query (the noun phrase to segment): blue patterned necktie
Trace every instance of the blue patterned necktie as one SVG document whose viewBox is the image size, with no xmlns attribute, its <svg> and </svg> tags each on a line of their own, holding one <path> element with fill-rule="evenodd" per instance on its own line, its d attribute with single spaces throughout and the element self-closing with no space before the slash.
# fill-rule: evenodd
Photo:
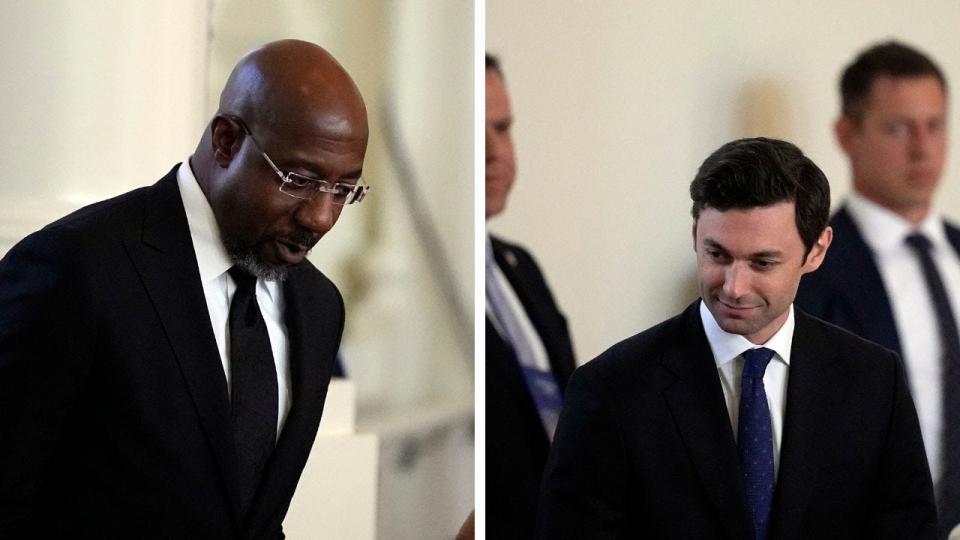
<svg viewBox="0 0 960 540">
<path fill-rule="evenodd" d="M 532 346 L 510 307 L 494 273 L 495 262 L 489 242 L 487 248 L 485 270 L 485 284 L 487 305 L 500 325 L 503 336 L 512 348 L 522 371 L 525 383 L 535 405 L 548 438 L 552 440 L 562 406 L 562 397 L 556 379 L 551 370 L 544 370 L 538 367 Z"/>
<path fill-rule="evenodd" d="M 748 506 L 753 522 L 756 540 L 767 540 L 770 514 L 775 487 L 772 430 L 771 417 L 763 381 L 764 372 L 774 353 L 771 349 L 764 348 L 746 350 L 743 354 L 745 360 L 741 380 L 741 392 L 739 408 L 738 435 L 738 446 L 741 469 L 744 476 Z"/>
<path fill-rule="evenodd" d="M 939 537 L 946 538 L 950 530 L 960 523 L 960 338 L 955 317 L 946 288 L 930 252 L 933 247 L 927 236 L 917 233 L 908 236 L 905 241 L 918 257 L 936 315 L 942 350 L 942 377 L 943 429 L 940 443 L 942 470 L 940 478 L 935 479 L 940 528 Z"/>
</svg>

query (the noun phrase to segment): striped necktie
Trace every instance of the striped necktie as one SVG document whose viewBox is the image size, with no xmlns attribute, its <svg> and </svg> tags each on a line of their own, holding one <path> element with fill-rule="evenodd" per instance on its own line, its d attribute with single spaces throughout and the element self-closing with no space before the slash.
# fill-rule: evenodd
<svg viewBox="0 0 960 540">
<path fill-rule="evenodd" d="M 491 246 L 487 244 L 485 275 L 486 301 L 501 328 L 502 337 L 507 341 L 513 350 L 523 375 L 524 381 L 539 415 L 548 438 L 552 440 L 562 406 L 562 398 L 556 378 L 549 368 L 545 370 L 538 367 L 533 349 L 516 316 L 510 306 L 495 274 L 495 262 Z"/>
</svg>

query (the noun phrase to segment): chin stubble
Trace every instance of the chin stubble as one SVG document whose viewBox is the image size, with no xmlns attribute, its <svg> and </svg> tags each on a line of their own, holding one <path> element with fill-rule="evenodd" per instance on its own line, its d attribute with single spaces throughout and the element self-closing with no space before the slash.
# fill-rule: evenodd
<svg viewBox="0 0 960 540">
<path fill-rule="evenodd" d="M 259 259 L 253 248 L 238 249 L 229 249 L 230 258 L 234 265 L 238 266 L 257 278 L 267 281 L 273 281 L 282 282 L 288 277 L 288 267 L 268 264 Z"/>
</svg>

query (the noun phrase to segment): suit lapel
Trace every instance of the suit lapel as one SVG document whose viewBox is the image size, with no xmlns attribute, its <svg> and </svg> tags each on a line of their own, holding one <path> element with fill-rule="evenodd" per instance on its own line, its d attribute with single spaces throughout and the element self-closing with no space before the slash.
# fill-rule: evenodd
<svg viewBox="0 0 960 540">
<path fill-rule="evenodd" d="M 287 329 L 291 376 L 291 406 L 276 446 L 263 474 L 261 485 L 246 522 L 245 530 L 254 536 L 262 534 L 278 525 L 265 521 L 271 517 L 284 515 L 290 496 L 294 491 L 316 436 L 343 326 L 343 314 L 341 310 L 338 329 L 329 328 L 338 321 L 330 321 L 330 307 L 318 293 L 320 285 L 309 282 L 314 278 L 307 262 L 292 268 L 284 287 L 284 321 Z"/>
<path fill-rule="evenodd" d="M 796 323 L 793 340 L 787 387 L 786 409 L 784 416 L 779 472 L 771 519 L 771 537 L 781 539 L 795 538 L 803 515 L 813 496 L 822 464 L 823 441 L 837 438 L 835 418 L 830 412 L 840 405 L 839 401 L 845 393 L 845 381 L 850 380 L 841 373 L 843 365 L 832 351 L 825 346 L 826 340 L 817 324 L 800 310 L 795 309 Z"/>
<path fill-rule="evenodd" d="M 944 226 L 946 235 L 949 242 L 952 246 L 955 251 L 960 255 L 960 231 L 948 223 L 944 222 Z"/>
<path fill-rule="evenodd" d="M 675 340 L 678 346 L 666 352 L 662 365 L 677 377 L 674 383 L 664 390 L 664 395 L 685 446 L 699 474 L 709 498 L 713 502 L 727 535 L 732 538 L 749 538 L 752 534 L 752 526 L 747 507 L 735 442 L 715 362 L 700 320 L 698 300 L 683 313 L 684 321 L 682 335 Z"/>
<path fill-rule="evenodd" d="M 830 248 L 827 258 L 845 266 L 844 270 L 833 273 L 845 281 L 839 288 L 848 297 L 849 306 L 862 326 L 863 337 L 900 353 L 901 347 L 890 301 L 874 258 L 873 252 L 866 243 L 845 207 L 840 209 L 831 221 L 836 240 Z"/>
<path fill-rule="evenodd" d="M 527 316 L 537 332 L 545 349 L 552 368 L 557 376 L 558 381 L 563 391 L 572 371 L 573 365 L 568 366 L 564 363 L 556 360 L 566 356 L 565 352 L 558 349 L 559 345 L 556 339 L 549 338 L 554 333 L 548 329 L 546 322 L 550 316 L 542 300 L 532 295 L 532 291 L 540 290 L 542 286 L 534 281 L 530 276 L 531 270 L 525 268 L 520 259 L 509 246 L 495 238 L 491 237 L 495 260 L 521 303 Z"/>
<path fill-rule="evenodd" d="M 125 247 L 141 278 L 163 328 L 193 401 L 209 444 L 222 474 L 235 510 L 238 506 L 236 479 L 237 460 L 231 430 L 229 401 L 225 377 L 211 326 L 197 263 L 174 168 L 170 173 L 149 189 L 153 191 L 147 202 L 140 238 L 126 238 Z"/>
</svg>

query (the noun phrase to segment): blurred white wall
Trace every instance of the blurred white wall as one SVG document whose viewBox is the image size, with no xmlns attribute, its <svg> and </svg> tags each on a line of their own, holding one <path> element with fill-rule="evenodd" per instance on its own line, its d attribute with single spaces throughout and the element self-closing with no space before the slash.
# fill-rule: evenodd
<svg viewBox="0 0 960 540">
<path fill-rule="evenodd" d="M 4 180 L 0 186 L 0 254 L 24 235 L 78 207 L 156 181 L 194 148 L 205 116 L 207 8 L 201 1 L 177 0 L 160 4 L 146 0 L 73 2 L 66 0 L 3 1 L 0 22 L 0 110 L 4 119 L 0 134 L 0 161 L 4 168 Z"/>
<path fill-rule="evenodd" d="M 960 72 L 960 3 L 955 0 L 889 1 L 841 0 L 812 2 L 755 0 L 728 2 L 662 0 L 585 2 L 570 0 L 486 0 L 486 48 L 501 57 L 514 108 L 518 178 L 506 212 L 488 223 L 491 231 L 527 245 L 536 255 L 570 324 L 580 363 L 588 361 L 614 343 L 675 314 L 696 297 L 688 188 L 699 163 L 724 142 L 746 136 L 768 136 L 792 140 L 824 170 L 830 180 L 835 204 L 850 190 L 847 164 L 833 138 L 831 126 L 839 111 L 838 78 L 844 66 L 865 46 L 894 36 L 928 52 L 943 68 L 950 82 L 950 124 L 956 127 Z M 955 129 L 939 201 L 946 215 L 960 220 L 960 171 L 957 159 L 958 138 Z"/>
<path fill-rule="evenodd" d="M 318 245 L 310 258 L 338 284 L 346 299 L 348 316 L 342 350 L 345 366 L 358 392 L 357 430 L 380 435 L 378 538 L 450 538 L 473 506 L 473 324 L 462 326 L 439 284 L 434 254 L 443 251 L 452 294 L 469 316 L 473 302 L 473 109 L 474 84 L 473 3 L 469 0 L 339 0 L 335 1 L 179 0 L 159 3 L 142 0 L 3 0 L 0 21 L 0 111 L 2 118 L 0 157 L 6 172 L 0 191 L 0 256 L 21 237 L 78 207 L 154 182 L 193 151 L 214 110 L 228 72 L 243 53 L 268 41 L 292 36 L 324 45 L 354 77 L 366 101 L 371 123 L 371 139 L 364 170 L 372 191 L 362 205 L 346 209 L 336 227 Z M 428 251 L 413 217 L 435 223 L 435 242 Z M 412 184 L 402 184 L 395 152 L 387 148 L 398 148 L 411 174 Z M 415 184 L 419 206 L 410 207 L 402 195 Z"/>
</svg>

